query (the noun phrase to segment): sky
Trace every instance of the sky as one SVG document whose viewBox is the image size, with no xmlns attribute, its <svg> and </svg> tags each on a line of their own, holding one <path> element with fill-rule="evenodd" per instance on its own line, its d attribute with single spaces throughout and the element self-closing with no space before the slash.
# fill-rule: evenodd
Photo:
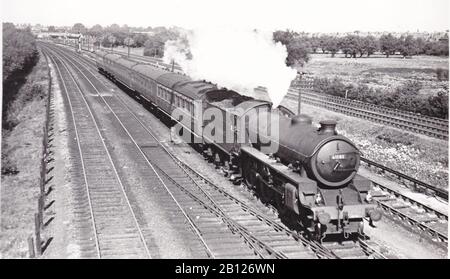
<svg viewBox="0 0 450 279">
<path fill-rule="evenodd" d="M 386 31 L 444 31 L 449 29 L 449 0 L 291 0 L 125 0 L 0 0 L 2 22 L 25 23 L 62 26 L 71 26 L 75 23 L 80 22 L 88 26 L 99 24 L 103 26 L 115 23 L 121 25 L 126 24 L 130 26 L 178 26 L 186 28 L 225 26 L 264 29 L 262 30 L 292 29 L 297 31 L 316 32 Z"/>
</svg>

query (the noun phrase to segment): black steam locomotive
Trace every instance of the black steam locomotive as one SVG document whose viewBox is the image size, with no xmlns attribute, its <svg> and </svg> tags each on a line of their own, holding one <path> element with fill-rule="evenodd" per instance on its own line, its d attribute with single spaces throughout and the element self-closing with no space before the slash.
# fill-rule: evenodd
<svg viewBox="0 0 450 279">
<path fill-rule="evenodd" d="M 283 106 L 273 109 L 270 102 L 254 99 L 217 86 L 209 82 L 193 80 L 182 74 L 174 73 L 160 67 L 128 60 L 119 55 L 97 51 L 97 67 L 102 74 L 126 87 L 139 98 L 145 100 L 151 107 L 177 123 L 180 128 L 178 132 L 201 149 L 204 155 L 224 171 L 236 183 L 244 180 L 249 187 L 253 188 L 264 202 L 275 204 L 282 216 L 292 216 L 314 237 L 322 239 L 326 236 L 339 234 L 346 237 L 363 232 L 363 218 L 367 217 L 372 221 L 378 221 L 382 215 L 371 202 L 369 193 L 371 182 L 357 174 L 360 161 L 359 151 L 349 139 L 337 134 L 335 121 L 322 121 L 319 128 L 314 127 L 310 118 L 306 115 L 295 115 Z"/>
</svg>

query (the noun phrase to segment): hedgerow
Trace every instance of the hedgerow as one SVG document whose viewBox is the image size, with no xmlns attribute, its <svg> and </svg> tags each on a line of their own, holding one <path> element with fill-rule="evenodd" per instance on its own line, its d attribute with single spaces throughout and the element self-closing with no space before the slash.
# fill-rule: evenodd
<svg viewBox="0 0 450 279">
<path fill-rule="evenodd" d="M 330 79 L 326 78 L 314 78 L 313 87 L 315 91 L 334 96 L 345 97 L 349 99 L 356 100 L 386 107 L 403 110 L 439 118 L 448 118 L 448 90 L 443 89 L 432 95 L 428 96 L 418 93 L 422 87 L 421 82 L 415 81 L 408 81 L 393 89 L 385 90 L 372 88 L 364 84 L 346 84 L 339 78 Z"/>
</svg>

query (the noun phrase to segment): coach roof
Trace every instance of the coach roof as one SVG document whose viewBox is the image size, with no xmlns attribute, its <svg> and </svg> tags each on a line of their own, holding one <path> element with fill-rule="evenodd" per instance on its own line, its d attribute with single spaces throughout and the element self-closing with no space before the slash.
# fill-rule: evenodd
<svg viewBox="0 0 450 279">
<path fill-rule="evenodd" d="M 157 68 L 153 66 L 145 64 L 139 64 L 135 66 L 132 69 L 139 73 L 154 80 L 157 80 L 159 76 L 160 76 L 167 73 L 168 72 L 162 69 L 158 68 Z"/>
</svg>

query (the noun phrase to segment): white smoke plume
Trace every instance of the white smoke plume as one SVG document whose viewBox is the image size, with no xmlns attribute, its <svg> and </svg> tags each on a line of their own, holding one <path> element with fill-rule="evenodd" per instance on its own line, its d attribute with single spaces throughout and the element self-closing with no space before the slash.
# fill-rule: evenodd
<svg viewBox="0 0 450 279">
<path fill-rule="evenodd" d="M 216 28 L 212 29 L 204 28 L 185 33 L 184 38 L 166 42 L 165 49 L 164 62 L 169 63 L 173 61 L 179 64 L 185 73 L 194 79 L 204 79 L 217 84 L 219 86 L 234 90 L 241 94 L 261 99 L 267 98 L 262 92 L 257 93 L 253 89 L 259 86 L 266 87 L 270 99 L 274 106 L 278 106 L 287 92 L 291 82 L 296 77 L 296 71 L 285 64 L 287 53 L 286 47 L 280 43 L 274 43 L 272 33 L 259 31 L 228 28 Z"/>
</svg>

